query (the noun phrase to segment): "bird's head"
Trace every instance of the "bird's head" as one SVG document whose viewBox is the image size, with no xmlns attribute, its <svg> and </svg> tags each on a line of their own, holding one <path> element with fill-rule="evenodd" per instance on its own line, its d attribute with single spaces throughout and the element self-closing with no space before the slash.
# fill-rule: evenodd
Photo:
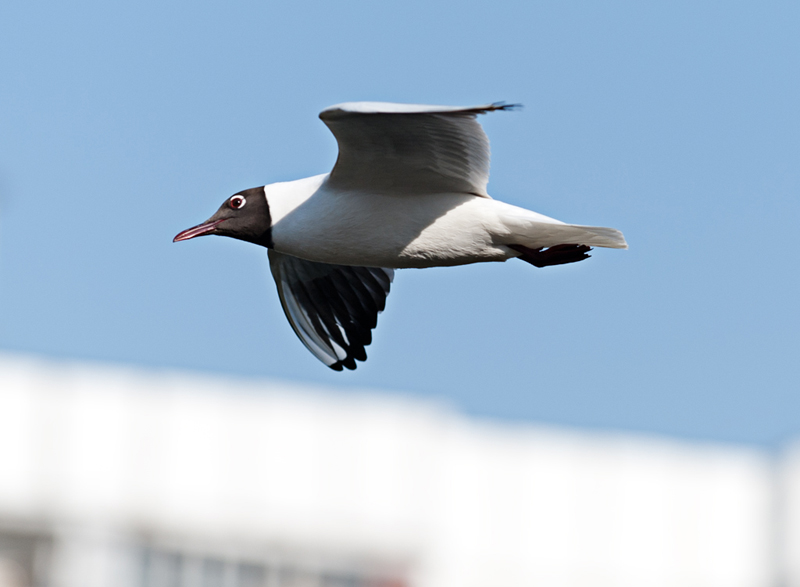
<svg viewBox="0 0 800 587">
<path fill-rule="evenodd" d="M 174 238 L 173 242 L 183 241 L 196 237 L 210 234 L 227 236 L 268 247 L 272 246 L 270 213 L 263 186 L 238 192 L 224 201 L 216 213 L 205 222 L 181 232 Z"/>
</svg>

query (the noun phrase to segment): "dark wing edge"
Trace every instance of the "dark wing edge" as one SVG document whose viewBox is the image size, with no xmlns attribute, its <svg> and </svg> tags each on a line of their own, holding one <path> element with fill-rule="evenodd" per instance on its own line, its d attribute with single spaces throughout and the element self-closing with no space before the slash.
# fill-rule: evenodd
<svg viewBox="0 0 800 587">
<path fill-rule="evenodd" d="M 405 115 L 410 114 L 477 115 L 495 111 L 510 110 L 522 108 L 522 104 L 509 104 L 502 101 L 476 106 L 444 106 L 388 103 L 380 102 L 352 102 L 339 104 L 326 108 L 319 114 L 319 118 L 324 121 L 353 116 L 380 114 L 384 115 L 389 114 Z"/>
<path fill-rule="evenodd" d="M 270 267 L 277 286 L 279 296 L 285 315 L 299 339 L 314 356 L 333 370 L 356 369 L 356 360 L 364 362 L 367 358 L 365 349 L 372 341 L 371 330 L 376 327 L 378 314 L 383 311 L 394 275 L 394 269 L 338 265 L 314 262 L 269 250 Z"/>
</svg>

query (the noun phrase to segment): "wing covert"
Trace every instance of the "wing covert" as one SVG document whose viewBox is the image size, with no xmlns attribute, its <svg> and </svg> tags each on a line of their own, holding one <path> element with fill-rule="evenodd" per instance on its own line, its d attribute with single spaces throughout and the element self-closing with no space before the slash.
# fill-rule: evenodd
<svg viewBox="0 0 800 587">
<path fill-rule="evenodd" d="M 408 194 L 424 194 L 450 192 L 467 193 L 488 197 L 486 190 L 489 176 L 490 156 L 489 140 L 477 119 L 477 115 L 496 110 L 506 110 L 517 106 L 497 103 L 474 107 L 458 107 L 362 102 L 334 105 L 321 113 L 320 117 L 333 133 L 339 146 L 339 156 L 329 178 L 329 186 L 340 189 Z"/>
<path fill-rule="evenodd" d="M 367 357 L 365 349 L 371 342 L 371 330 L 377 325 L 377 315 L 383 311 L 394 273 L 393 269 L 338 265 L 313 262 L 276 252 L 269 249 L 270 266 L 285 314 L 296 334 L 307 348 L 321 361 L 334 370 L 340 371 L 344 368 L 356 369 L 356 360 L 365 361 Z"/>
</svg>

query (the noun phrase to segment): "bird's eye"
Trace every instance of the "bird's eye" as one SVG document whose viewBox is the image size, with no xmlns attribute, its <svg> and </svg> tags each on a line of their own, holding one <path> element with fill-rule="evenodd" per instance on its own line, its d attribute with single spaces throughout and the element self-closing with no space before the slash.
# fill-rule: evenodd
<svg viewBox="0 0 800 587">
<path fill-rule="evenodd" d="M 246 200 L 243 196 L 239 195 L 235 195 L 230 198 L 229 202 L 229 206 L 233 209 L 240 209 L 244 207 Z"/>
</svg>

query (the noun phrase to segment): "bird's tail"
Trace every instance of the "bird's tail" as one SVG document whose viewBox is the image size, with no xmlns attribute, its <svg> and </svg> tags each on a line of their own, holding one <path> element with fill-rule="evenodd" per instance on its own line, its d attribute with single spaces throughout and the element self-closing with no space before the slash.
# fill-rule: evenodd
<svg viewBox="0 0 800 587">
<path fill-rule="evenodd" d="M 566 224 L 532 212 L 531 216 L 511 215 L 503 217 L 503 222 L 510 234 L 505 237 L 508 245 L 519 245 L 531 249 L 538 249 L 563 245 L 583 245 L 591 247 L 601 247 L 623 249 L 627 249 L 628 245 L 622 233 L 618 230 L 612 228 Z"/>
</svg>

